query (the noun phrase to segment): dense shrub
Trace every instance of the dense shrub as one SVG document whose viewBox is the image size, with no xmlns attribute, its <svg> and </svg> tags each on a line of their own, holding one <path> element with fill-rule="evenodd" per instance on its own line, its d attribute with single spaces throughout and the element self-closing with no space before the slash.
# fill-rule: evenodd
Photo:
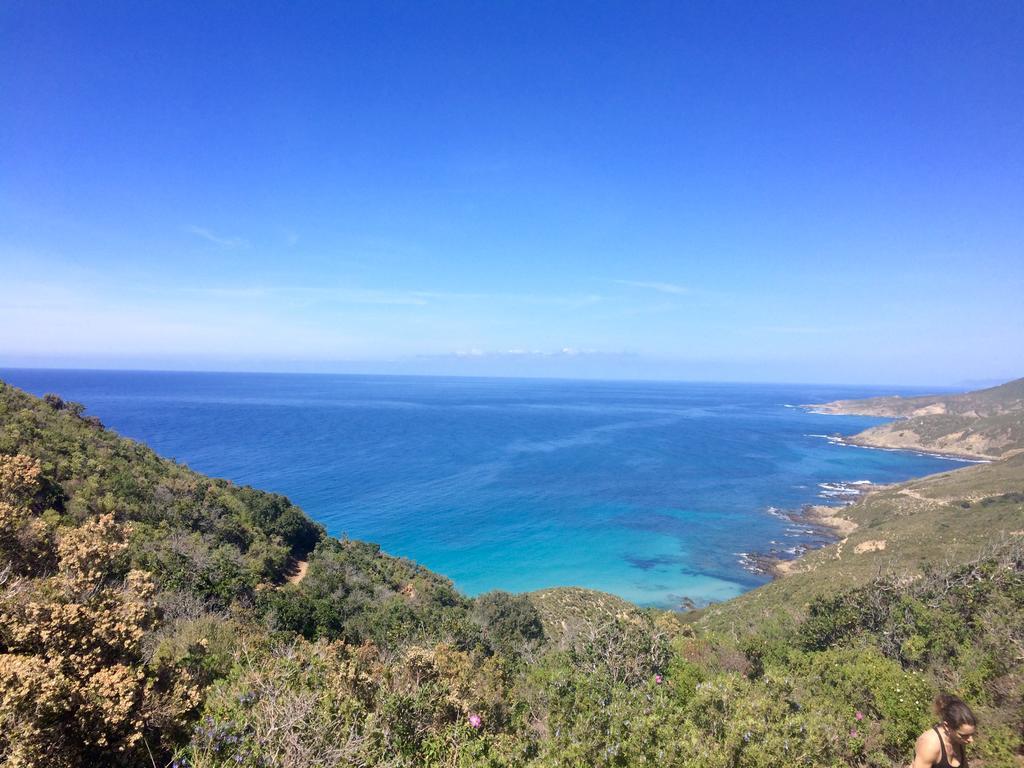
<svg viewBox="0 0 1024 768">
<path fill-rule="evenodd" d="M 301 583 L 279 590 L 261 592 L 257 597 L 257 608 L 273 629 L 294 632 L 308 638 L 340 639 L 352 643 L 371 641 L 384 647 L 405 643 L 442 640 L 464 649 L 471 649 L 480 642 L 480 629 L 470 618 L 470 601 L 460 595 L 448 580 L 408 561 L 384 555 L 377 546 L 353 541 L 323 540 L 310 556 L 308 571 Z"/>
<path fill-rule="evenodd" d="M 56 547 L 57 571 L 52 575 L 6 582 L 0 593 L 0 757 L 7 766 L 137 765 L 147 733 L 160 750 L 160 722 L 175 728 L 198 702 L 199 693 L 185 674 L 161 675 L 160 670 L 147 669 L 140 651 L 144 634 L 154 623 L 152 583 L 142 571 L 124 569 L 124 530 L 110 515 L 60 533 Z"/>
<path fill-rule="evenodd" d="M 523 652 L 534 648 L 543 641 L 544 634 L 540 616 L 537 610 L 526 596 L 517 596 L 501 591 L 495 591 L 478 596 L 473 603 L 473 618 L 481 626 L 483 639 L 492 650 L 512 658 L 520 656 Z"/>
<path fill-rule="evenodd" d="M 300 640 L 283 645 L 251 645 L 238 650 L 236 666 L 230 677 L 214 685 L 189 747 L 178 757 L 196 768 L 219 766 L 278 766 L 311 768 L 344 765 L 415 766 L 453 765 L 470 744 L 508 725 L 507 677 L 500 664 L 442 645 L 432 648 L 410 647 L 398 658 L 389 660 L 373 645 L 355 646 L 323 640 L 313 644 Z"/>
<path fill-rule="evenodd" d="M 833 702 L 849 712 L 858 711 L 864 718 L 856 728 L 868 752 L 876 750 L 895 760 L 904 757 L 917 736 L 932 723 L 931 704 L 934 693 L 933 687 L 921 673 L 905 670 L 899 663 L 887 658 L 876 648 L 866 645 L 792 657 L 788 672 L 795 675 L 801 682 L 804 700 Z M 876 761 L 884 760 L 880 754 L 875 756 Z"/>
</svg>

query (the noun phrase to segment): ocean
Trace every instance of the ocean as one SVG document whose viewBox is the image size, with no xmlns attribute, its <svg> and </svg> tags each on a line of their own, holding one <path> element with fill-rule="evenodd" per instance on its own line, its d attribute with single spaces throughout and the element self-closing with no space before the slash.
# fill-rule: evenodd
<svg viewBox="0 0 1024 768">
<path fill-rule="evenodd" d="M 520 592 L 555 586 L 579 586 L 607 591 L 643 605 L 670 607 L 728 599 L 768 580 L 751 569 L 748 556 L 771 551 L 792 554 L 823 542 L 820 533 L 791 522 L 783 513 L 811 503 L 843 503 L 857 482 L 888 483 L 963 466 L 958 461 L 927 455 L 844 446 L 824 438 L 832 433 L 853 434 L 884 419 L 813 414 L 794 405 L 884 394 L 914 395 L 924 391 L 837 386 L 488 379 L 432 377 L 42 370 L 0 369 L 1 379 L 39 396 L 50 391 L 83 404 L 109 427 L 201 472 L 288 496 L 334 535 L 374 541 L 391 554 L 410 558 L 448 577 L 469 596 L 496 589 Z"/>
</svg>

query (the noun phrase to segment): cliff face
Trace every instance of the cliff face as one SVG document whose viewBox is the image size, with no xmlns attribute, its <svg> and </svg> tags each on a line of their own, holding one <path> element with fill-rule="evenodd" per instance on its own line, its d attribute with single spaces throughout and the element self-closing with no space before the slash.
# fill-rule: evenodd
<svg viewBox="0 0 1024 768">
<path fill-rule="evenodd" d="M 806 406 L 820 413 L 876 416 L 898 419 L 893 423 L 876 426 L 850 438 L 850 442 L 866 446 L 905 449 L 958 455 L 992 460 L 1007 457 L 1024 450 L 1024 378 L 1000 386 L 964 394 L 927 396 L 911 398 L 883 397 L 860 400 L 844 400 Z"/>
</svg>

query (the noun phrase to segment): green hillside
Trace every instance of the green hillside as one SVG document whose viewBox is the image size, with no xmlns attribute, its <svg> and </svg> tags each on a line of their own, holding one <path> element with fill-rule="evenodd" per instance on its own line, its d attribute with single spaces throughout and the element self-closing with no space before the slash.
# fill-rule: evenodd
<svg viewBox="0 0 1024 768">
<path fill-rule="evenodd" d="M 1020 542 L 1023 455 L 882 490 L 845 511 L 859 526 L 842 544 L 808 556 L 793 575 L 696 616 L 639 609 L 615 597 L 569 587 L 516 596 L 499 591 L 468 600 L 445 578 L 363 542 L 332 539 L 285 498 L 199 475 L 105 429 L 79 407 L 54 397 L 38 399 L 0 383 L 0 764 L 14 768 L 42 766 L 308 767 L 350 765 L 394 768 L 419 766 L 759 768 L 774 765 L 891 767 L 908 763 L 914 739 L 931 721 L 928 701 L 941 689 L 968 697 L 983 723 L 972 766 L 1019 768 L 1024 720 L 1024 553 Z"/>
<path fill-rule="evenodd" d="M 206 607 L 224 610 L 240 603 L 270 606 L 280 622 L 289 622 L 291 614 L 278 609 L 271 585 L 283 585 L 300 560 L 312 558 L 314 564 L 302 587 L 282 586 L 283 593 L 298 592 L 307 600 L 329 588 L 344 593 L 346 605 L 363 601 L 385 606 L 397 601 L 415 611 L 419 625 L 428 626 L 435 611 L 434 598 L 444 605 L 463 605 L 448 581 L 411 562 L 384 556 L 375 545 L 328 540 L 322 527 L 284 497 L 205 476 L 158 456 L 148 447 L 120 437 L 83 414 L 82 406 L 51 396 L 40 400 L 0 382 L 0 454 L 32 456 L 39 462 L 46 485 L 45 505 L 57 526 L 74 525 L 112 511 L 119 521 L 131 523 L 130 564 L 150 573 L 161 592 L 201 600 Z M 407 599 L 400 593 L 416 585 L 417 599 Z M 351 639 L 360 639 L 366 630 L 350 627 Z M 344 622 L 344 618 L 333 616 L 322 621 Z"/>
<path fill-rule="evenodd" d="M 1017 546 L 1024 541 L 1024 454 L 1017 454 L 1004 461 L 975 465 L 880 489 L 841 511 L 842 516 L 857 524 L 856 530 L 832 546 L 809 552 L 792 566 L 789 576 L 705 611 L 700 620 L 702 626 L 718 629 L 759 626 L 767 614 L 801 615 L 813 597 L 864 585 L 881 574 L 907 580 L 916 579 L 927 571 L 969 562 L 1005 546 Z"/>
</svg>

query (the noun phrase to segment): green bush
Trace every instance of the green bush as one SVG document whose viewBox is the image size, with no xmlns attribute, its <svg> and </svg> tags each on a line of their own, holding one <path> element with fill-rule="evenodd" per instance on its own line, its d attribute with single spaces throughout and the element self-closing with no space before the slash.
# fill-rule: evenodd
<svg viewBox="0 0 1024 768">
<path fill-rule="evenodd" d="M 820 701 L 837 712 L 861 712 L 864 718 L 855 728 L 863 737 L 868 749 L 879 749 L 894 760 L 900 759 L 911 751 L 917 736 L 932 724 L 931 702 L 935 692 L 921 673 L 904 670 L 900 664 L 884 656 L 877 648 L 866 645 L 805 654 L 794 658 L 791 670 L 800 678 L 804 693 L 800 696 L 803 701 Z"/>
<path fill-rule="evenodd" d="M 472 613 L 475 621 L 481 626 L 483 639 L 492 650 L 513 658 L 520 656 L 526 650 L 543 642 L 544 634 L 539 612 L 526 596 L 515 596 L 498 590 L 481 595 L 474 600 Z"/>
</svg>

